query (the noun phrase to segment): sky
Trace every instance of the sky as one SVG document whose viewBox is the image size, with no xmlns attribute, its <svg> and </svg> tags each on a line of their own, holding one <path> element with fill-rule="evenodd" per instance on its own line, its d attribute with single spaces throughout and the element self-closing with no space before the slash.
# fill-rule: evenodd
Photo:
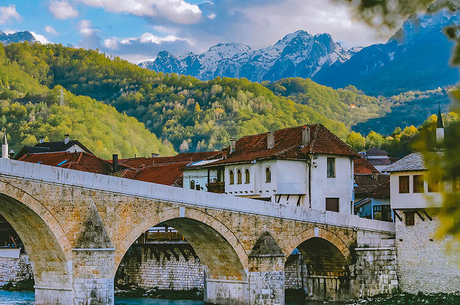
<svg viewBox="0 0 460 305">
<path fill-rule="evenodd" d="M 60 43 L 64 45 L 94 49 L 121 57 L 134 63 L 155 58 L 159 51 L 166 50 L 176 55 L 187 52 L 201 53 L 217 43 L 233 42 L 246 44 L 255 50 L 275 43 L 287 34 L 299 30 L 305 30 L 311 34 L 328 33 L 345 47 L 364 46 L 385 41 L 389 38 L 353 18 L 350 8 L 343 1 L 325 0 L 0 0 L 0 30 L 8 33 L 18 31 L 30 31 L 43 43 Z"/>
</svg>

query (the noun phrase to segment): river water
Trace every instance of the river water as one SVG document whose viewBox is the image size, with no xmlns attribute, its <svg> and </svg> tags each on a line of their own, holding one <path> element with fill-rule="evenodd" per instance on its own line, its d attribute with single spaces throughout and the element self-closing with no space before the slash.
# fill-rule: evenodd
<svg viewBox="0 0 460 305">
<path fill-rule="evenodd" d="M 126 298 L 118 297 L 114 299 L 116 305 L 178 305 L 204 305 L 204 301 L 180 300 L 151 299 L 149 298 Z M 35 302 L 34 292 L 15 292 L 0 290 L 0 305 L 33 305 Z M 312 302 L 300 304 L 285 304 L 288 305 L 316 305 L 324 303 Z"/>
</svg>

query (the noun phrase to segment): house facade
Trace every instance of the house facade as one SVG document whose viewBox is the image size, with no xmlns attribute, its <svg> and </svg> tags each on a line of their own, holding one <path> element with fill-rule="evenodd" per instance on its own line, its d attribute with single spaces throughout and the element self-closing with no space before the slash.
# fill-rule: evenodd
<svg viewBox="0 0 460 305">
<path fill-rule="evenodd" d="M 196 189 L 199 184 L 200 190 L 217 192 L 283 204 L 300 206 L 320 210 L 326 210 L 344 213 L 352 213 L 353 193 L 353 160 L 359 157 L 357 153 L 322 125 L 318 124 L 284 129 L 272 132 L 243 137 L 237 141 L 233 139 L 231 144 L 218 158 L 194 163 L 184 168 L 183 187 Z"/>
<path fill-rule="evenodd" d="M 460 278 L 459 263 L 460 259 L 458 243 L 449 237 L 441 237 L 436 234 L 441 222 L 439 216 L 444 194 L 454 191 L 452 183 L 441 183 L 429 178 L 429 173 L 425 164 L 423 155 L 419 153 L 413 153 L 391 165 L 386 169 L 390 174 L 390 203 L 395 216 L 396 234 L 396 244 L 398 255 L 398 264 L 401 289 L 406 292 L 415 293 L 421 292 L 426 293 L 437 293 L 441 292 L 450 293 L 458 292 L 458 282 Z"/>
</svg>

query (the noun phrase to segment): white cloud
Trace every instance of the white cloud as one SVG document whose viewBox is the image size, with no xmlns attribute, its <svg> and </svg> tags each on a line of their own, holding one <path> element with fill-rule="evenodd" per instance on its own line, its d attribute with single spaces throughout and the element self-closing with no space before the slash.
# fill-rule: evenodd
<svg viewBox="0 0 460 305">
<path fill-rule="evenodd" d="M 103 43 L 104 46 L 109 49 L 116 50 L 118 48 L 118 44 L 116 38 L 108 38 L 110 39 L 105 39 Z"/>
<path fill-rule="evenodd" d="M 85 19 L 78 22 L 78 29 L 79 33 L 83 36 L 90 36 L 94 34 L 95 29 L 93 27 L 92 29 L 92 24 L 90 20 Z"/>
<path fill-rule="evenodd" d="M 50 34 L 55 35 L 59 35 L 59 34 L 53 27 L 48 25 L 48 26 L 45 27 L 45 31 Z"/>
<path fill-rule="evenodd" d="M 143 17 L 164 18 L 175 23 L 182 24 L 191 24 L 199 22 L 202 16 L 202 13 L 198 5 L 188 3 L 183 0 L 77 0 L 80 2 L 93 7 L 100 7 L 109 12 L 122 13 L 127 13 Z"/>
<path fill-rule="evenodd" d="M 178 30 L 177 28 L 169 27 L 158 25 L 154 26 L 153 25 L 153 29 L 158 32 L 160 33 L 167 34 L 175 34 L 179 31 Z"/>
<path fill-rule="evenodd" d="M 57 1 L 59 0 L 51 0 L 49 3 L 49 9 L 56 19 L 63 20 L 70 19 L 78 17 L 78 12 L 75 8 L 71 6 L 67 0 Z"/>
<path fill-rule="evenodd" d="M 22 18 L 16 10 L 16 6 L 14 5 L 10 5 L 8 6 L 0 7 L 0 24 L 4 24 L 8 23 L 14 19 L 19 20 Z"/>
<path fill-rule="evenodd" d="M 47 44 L 51 43 L 44 35 L 38 34 L 32 31 L 29 32 L 34 36 L 36 40 L 40 42 L 42 44 Z"/>
</svg>

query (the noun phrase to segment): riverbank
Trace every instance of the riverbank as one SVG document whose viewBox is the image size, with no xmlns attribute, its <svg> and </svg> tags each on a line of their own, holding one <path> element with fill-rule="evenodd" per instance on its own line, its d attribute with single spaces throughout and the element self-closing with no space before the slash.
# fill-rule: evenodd
<svg viewBox="0 0 460 305">
<path fill-rule="evenodd" d="M 203 291 L 196 289 L 196 288 L 188 290 L 173 290 L 155 289 L 157 288 L 147 290 L 139 287 L 133 286 L 128 287 L 119 287 L 115 292 L 115 296 L 120 297 L 140 297 L 160 299 L 179 300 L 204 300 Z"/>
<path fill-rule="evenodd" d="M 350 305 L 417 305 L 421 304 L 428 305 L 456 305 L 460 304 L 460 293 L 450 294 L 439 293 L 435 294 L 424 294 L 420 293 L 416 295 L 410 294 L 397 294 L 390 296 L 378 296 L 367 298 L 362 300 L 358 300 L 349 304 Z"/>
</svg>

